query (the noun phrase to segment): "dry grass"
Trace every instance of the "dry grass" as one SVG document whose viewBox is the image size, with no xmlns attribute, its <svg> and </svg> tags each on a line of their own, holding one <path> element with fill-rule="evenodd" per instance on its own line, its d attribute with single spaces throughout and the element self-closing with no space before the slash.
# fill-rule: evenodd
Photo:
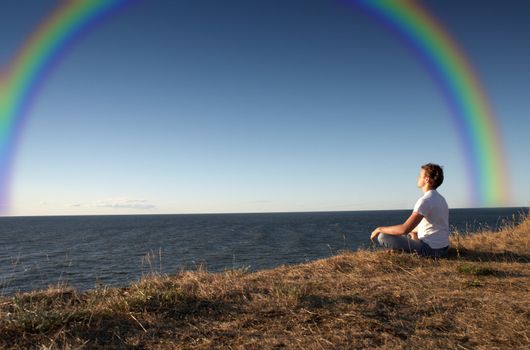
<svg viewBox="0 0 530 350">
<path fill-rule="evenodd" d="M 517 349 L 530 348 L 530 270 L 530 217 L 519 225 L 507 227 L 498 233 L 483 233 L 464 237 L 454 235 L 449 259 L 435 260 L 422 258 L 412 255 L 365 251 L 351 252 L 305 264 L 252 273 L 241 270 L 213 273 L 203 271 L 183 272 L 173 276 L 150 276 L 138 283 L 122 289 L 100 289 L 82 293 L 64 288 L 21 294 L 0 300 L 0 346 L 4 348 L 163 348 L 192 349 L 217 348 L 226 349 L 282 348 L 297 349 L 376 348 L 383 349 Z"/>
</svg>

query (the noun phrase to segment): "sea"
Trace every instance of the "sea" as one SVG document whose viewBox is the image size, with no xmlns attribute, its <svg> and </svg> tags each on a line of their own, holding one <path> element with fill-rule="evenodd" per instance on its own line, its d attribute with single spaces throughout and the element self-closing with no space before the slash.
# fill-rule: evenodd
<svg viewBox="0 0 530 350">
<path fill-rule="evenodd" d="M 387 211 L 356 211 L 287 213 L 149 215 L 34 217 L 0 217 L 0 296 L 11 296 L 18 292 L 37 290 L 57 286 L 68 286 L 82 291 L 102 287 L 124 287 L 150 274 L 172 274 L 185 270 L 205 269 L 212 272 L 243 268 L 252 271 L 273 268 L 281 265 L 302 263 L 335 255 L 341 252 L 370 248 L 369 234 L 378 226 L 392 225 L 404 222 L 410 214 L 411 210 L 391 210 Z M 528 208 L 482 208 L 478 209 L 450 209 L 450 229 L 465 235 L 484 230 L 497 230 L 506 225 L 512 225 L 528 214 Z"/>
</svg>

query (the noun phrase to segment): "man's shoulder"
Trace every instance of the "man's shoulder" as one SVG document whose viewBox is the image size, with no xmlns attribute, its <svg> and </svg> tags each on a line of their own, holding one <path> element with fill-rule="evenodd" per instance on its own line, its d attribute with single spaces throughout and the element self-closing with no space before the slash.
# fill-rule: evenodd
<svg viewBox="0 0 530 350">
<path fill-rule="evenodd" d="M 437 190 L 436 190 L 430 190 L 424 194 L 423 198 L 429 199 L 433 198 L 446 200 L 445 199 Z"/>
<path fill-rule="evenodd" d="M 445 197 L 437 191 L 433 191 L 434 194 L 433 197 L 436 197 L 444 201 L 445 201 Z"/>
<path fill-rule="evenodd" d="M 432 200 L 433 196 L 435 196 L 436 191 L 430 190 L 423 194 L 424 195 L 417 200 L 423 202 Z"/>
<path fill-rule="evenodd" d="M 423 215 L 425 215 L 425 212 L 424 212 L 426 208 L 429 204 L 430 200 L 429 201 L 430 196 L 428 196 L 428 193 L 425 193 L 424 195 L 419 198 L 418 199 L 415 204 L 414 208 L 414 212 L 415 211 Z"/>
<path fill-rule="evenodd" d="M 415 207 L 418 207 L 420 205 L 429 205 L 432 203 L 446 203 L 445 199 L 440 193 L 435 190 L 431 190 L 423 194 L 423 196 L 418 199 L 416 203 Z"/>
<path fill-rule="evenodd" d="M 435 205 L 438 207 L 448 207 L 446 199 L 437 191 L 432 191 L 430 198 L 429 196 L 429 201 L 431 201 Z"/>
</svg>

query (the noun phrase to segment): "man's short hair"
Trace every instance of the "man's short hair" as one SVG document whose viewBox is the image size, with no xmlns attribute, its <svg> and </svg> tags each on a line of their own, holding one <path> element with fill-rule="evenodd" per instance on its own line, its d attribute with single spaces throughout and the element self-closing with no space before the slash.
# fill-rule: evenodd
<svg viewBox="0 0 530 350">
<path fill-rule="evenodd" d="M 421 166 L 421 169 L 425 170 L 425 175 L 432 181 L 431 184 L 434 189 L 436 189 L 443 183 L 444 177 L 443 171 L 442 167 L 436 164 L 430 163 Z"/>
</svg>

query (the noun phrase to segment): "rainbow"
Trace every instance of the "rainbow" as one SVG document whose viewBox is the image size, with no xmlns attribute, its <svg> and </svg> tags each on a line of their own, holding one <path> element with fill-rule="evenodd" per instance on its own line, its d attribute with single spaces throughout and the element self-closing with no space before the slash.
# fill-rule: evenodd
<svg viewBox="0 0 530 350">
<path fill-rule="evenodd" d="M 66 52 L 69 45 L 84 32 L 92 27 L 106 15 L 110 14 L 129 0 L 63 0 L 53 12 L 40 24 L 29 38 L 25 41 L 20 50 L 8 66 L 0 72 L 0 213 L 7 213 L 9 198 L 9 183 L 15 150 L 32 98 L 41 83 L 55 63 L 59 60 L 62 53 Z"/>
<path fill-rule="evenodd" d="M 416 2 L 412 0 L 341 0 L 361 7 L 375 15 L 392 28 L 414 48 L 429 69 L 447 101 L 465 152 L 470 182 L 471 196 L 475 204 L 490 206 L 506 203 L 509 196 L 507 169 L 501 140 L 492 110 L 477 76 L 462 51 L 441 25 Z M 79 35 L 92 27 L 100 19 L 131 0 L 63 0 L 55 10 L 40 24 L 5 70 L 0 71 L 0 213 L 7 212 L 9 199 L 9 183 L 16 145 L 30 107 L 32 97 L 53 65 Z"/>
<path fill-rule="evenodd" d="M 508 171 L 502 144 L 492 109 L 477 76 L 463 52 L 445 30 L 442 25 L 414 0 L 345 0 L 368 11 L 393 30 L 410 45 L 427 67 L 443 94 L 451 111 L 451 116 L 457 129 L 464 150 L 472 201 L 474 205 L 491 206 L 508 203 L 509 196 Z"/>
</svg>

